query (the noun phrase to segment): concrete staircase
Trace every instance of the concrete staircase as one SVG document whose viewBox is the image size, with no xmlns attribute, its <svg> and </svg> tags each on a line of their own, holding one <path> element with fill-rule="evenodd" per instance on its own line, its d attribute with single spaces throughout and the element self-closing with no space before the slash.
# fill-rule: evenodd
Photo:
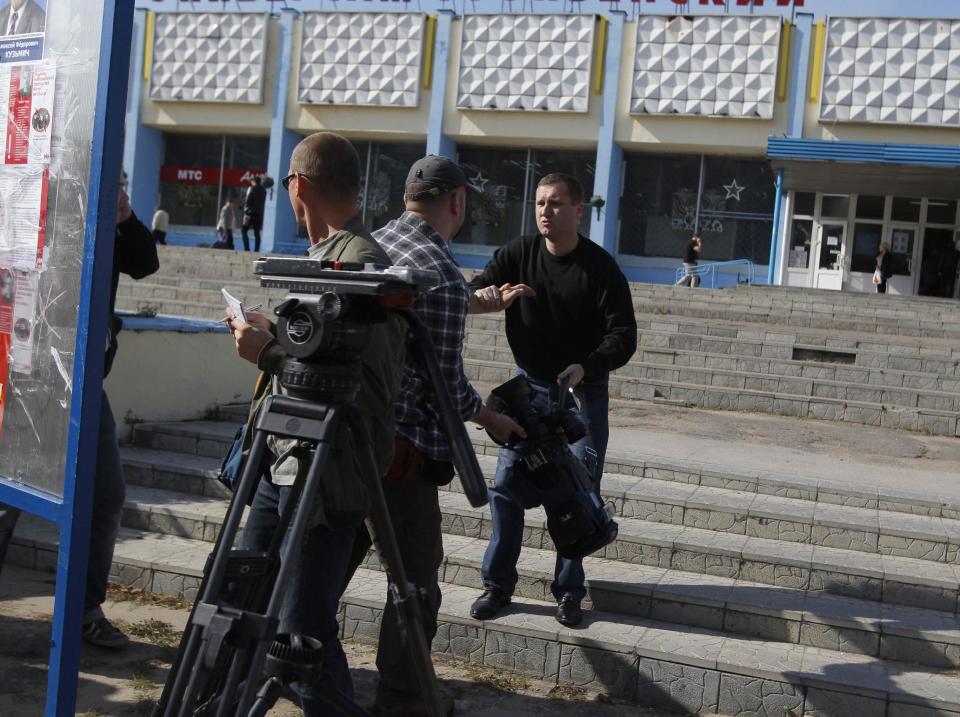
<svg viewBox="0 0 960 717">
<path fill-rule="evenodd" d="M 930 434 L 956 436 L 960 429 L 960 304 L 944 299 L 868 295 L 773 287 L 743 287 L 715 290 L 636 284 L 631 286 L 637 316 L 640 348 L 632 360 L 612 377 L 611 394 L 619 398 L 656 400 L 703 408 L 761 412 L 923 431 Z M 251 273 L 252 253 L 161 246 L 161 273 L 142 282 L 122 281 L 117 306 L 132 311 L 214 318 L 223 316 L 222 286 L 250 303 L 265 300 L 268 311 L 284 297 L 283 291 L 261 289 Z M 472 379 L 498 384 L 513 375 L 514 366 L 504 334 L 502 314 L 470 317 L 465 357 Z"/>
<path fill-rule="evenodd" d="M 444 600 L 435 652 L 685 712 L 717 712 L 729 715 L 841 715 L 853 709 L 865 715 L 908 717 L 960 714 L 960 603 L 960 503 L 900 490 L 880 490 L 783 475 L 739 473 L 689 461 L 664 462 L 616 452 L 608 460 L 602 493 L 616 505 L 621 535 L 603 554 L 586 558 L 589 614 L 582 628 L 568 629 L 556 624 L 549 594 L 554 558 L 541 511 L 528 512 L 516 604 L 502 616 L 482 623 L 469 618 L 469 606 L 480 590 L 479 570 L 490 527 L 488 510 L 471 508 L 455 483 L 441 493 L 446 558 L 441 573 Z M 131 445 L 122 450 L 129 491 L 114 566 L 114 580 L 161 593 L 195 597 L 203 565 L 226 509 L 228 495 L 214 478 L 245 407 L 224 407 L 216 420 L 137 425 Z M 386 584 L 372 556 L 348 589 L 341 610 L 344 638 L 374 642 Z M 10 559 L 36 568 L 54 563 L 56 534 L 40 523 L 26 520 L 16 536 Z M 495 467 L 495 446 L 479 437 L 475 444 L 488 479 Z"/>
</svg>

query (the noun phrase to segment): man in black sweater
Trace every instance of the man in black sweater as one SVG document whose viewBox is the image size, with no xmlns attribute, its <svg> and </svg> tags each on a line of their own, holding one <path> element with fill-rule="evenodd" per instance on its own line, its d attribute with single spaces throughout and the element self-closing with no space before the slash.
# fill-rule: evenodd
<svg viewBox="0 0 960 717">
<path fill-rule="evenodd" d="M 540 235 L 516 239 L 499 249 L 481 275 L 471 282 L 470 313 L 506 310 L 506 334 L 517 365 L 536 391 L 534 403 L 558 399 L 558 384 L 567 377 L 575 391 L 589 436 L 571 447 L 581 456 L 596 452 L 595 489 L 599 488 L 608 436 L 608 373 L 626 363 L 636 350 L 637 329 L 629 285 L 614 259 L 599 246 L 576 231 L 583 211 L 583 189 L 573 176 L 551 173 L 539 181 L 536 194 L 536 215 Z M 522 542 L 524 508 L 538 505 L 537 491 L 512 470 L 520 454 L 502 447 L 499 456 L 494 489 L 490 492 L 493 531 L 483 562 L 482 574 L 485 591 L 470 609 L 476 619 L 488 619 L 508 603 L 517 581 L 516 565 Z M 551 591 L 558 602 L 557 620 L 564 625 L 576 625 L 583 619 L 580 603 L 585 595 L 582 562 L 558 557 Z"/>
</svg>

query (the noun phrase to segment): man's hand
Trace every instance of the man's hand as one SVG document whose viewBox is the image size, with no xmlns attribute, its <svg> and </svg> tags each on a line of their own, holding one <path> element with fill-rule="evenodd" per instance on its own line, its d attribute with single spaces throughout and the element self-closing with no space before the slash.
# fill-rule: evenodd
<svg viewBox="0 0 960 717">
<path fill-rule="evenodd" d="M 117 218 L 117 222 L 118 224 L 128 219 L 132 216 L 133 212 L 129 202 L 129 198 L 124 188 L 120 186 L 118 193 Z"/>
<path fill-rule="evenodd" d="M 481 312 L 492 312 L 504 310 L 510 307 L 515 300 L 521 296 L 536 297 L 535 290 L 527 285 L 523 284 L 512 285 L 508 283 L 498 287 L 492 285 L 478 290 L 474 294 Z"/>
<path fill-rule="evenodd" d="M 584 368 L 579 364 L 571 364 L 558 375 L 557 380 L 557 384 L 562 383 L 568 376 L 570 380 L 569 387 L 573 388 L 579 384 L 584 377 Z"/>
<path fill-rule="evenodd" d="M 503 414 L 492 412 L 492 416 L 487 429 L 493 438 L 500 443 L 507 443 L 514 436 L 518 437 L 522 439 L 526 438 L 526 434 L 522 427 L 509 417 Z"/>
<path fill-rule="evenodd" d="M 265 330 L 272 333 L 273 322 L 265 315 L 256 311 L 245 311 L 248 324 L 257 328 Z"/>
<path fill-rule="evenodd" d="M 274 340 L 273 334 L 267 329 L 244 322 L 238 318 L 234 318 L 229 321 L 229 326 L 234 338 L 238 356 L 256 365 L 260 353 L 267 344 Z"/>
</svg>

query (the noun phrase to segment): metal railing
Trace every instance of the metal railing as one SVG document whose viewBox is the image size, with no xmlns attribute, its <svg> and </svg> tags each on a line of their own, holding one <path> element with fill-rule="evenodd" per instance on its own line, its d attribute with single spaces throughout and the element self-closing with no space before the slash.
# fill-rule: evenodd
<svg viewBox="0 0 960 717">
<path fill-rule="evenodd" d="M 706 288 L 719 288 L 721 277 L 729 277 L 731 281 L 723 285 L 731 285 L 743 283 L 755 284 L 755 266 L 751 260 L 741 259 L 728 261 L 699 264 L 688 269 L 681 267 L 676 270 L 675 277 L 675 282 L 679 283 L 685 277 L 695 277 L 699 286 Z M 729 270 L 734 267 L 738 267 L 735 272 Z"/>
</svg>

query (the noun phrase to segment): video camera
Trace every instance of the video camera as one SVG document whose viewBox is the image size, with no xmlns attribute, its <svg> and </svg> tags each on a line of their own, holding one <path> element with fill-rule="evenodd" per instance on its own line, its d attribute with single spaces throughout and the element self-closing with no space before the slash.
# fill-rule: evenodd
<svg viewBox="0 0 960 717">
<path fill-rule="evenodd" d="M 518 475 L 533 485 L 547 514 L 547 528 L 558 553 L 564 558 L 577 559 L 597 551 L 616 539 L 619 527 L 612 518 L 614 511 L 612 504 L 602 502 L 594 486 L 597 453 L 590 447 L 581 461 L 569 447 L 586 436 L 586 429 L 575 412 L 562 406 L 569 390 L 567 382 L 560 385 L 559 402 L 553 403 L 548 396 L 546 409 L 540 409 L 534 399 L 534 390 L 524 376 L 517 376 L 491 391 L 487 404 L 491 409 L 514 418 L 527 434 L 526 439 L 508 442 L 506 446 L 521 455 L 514 468 Z"/>
</svg>

